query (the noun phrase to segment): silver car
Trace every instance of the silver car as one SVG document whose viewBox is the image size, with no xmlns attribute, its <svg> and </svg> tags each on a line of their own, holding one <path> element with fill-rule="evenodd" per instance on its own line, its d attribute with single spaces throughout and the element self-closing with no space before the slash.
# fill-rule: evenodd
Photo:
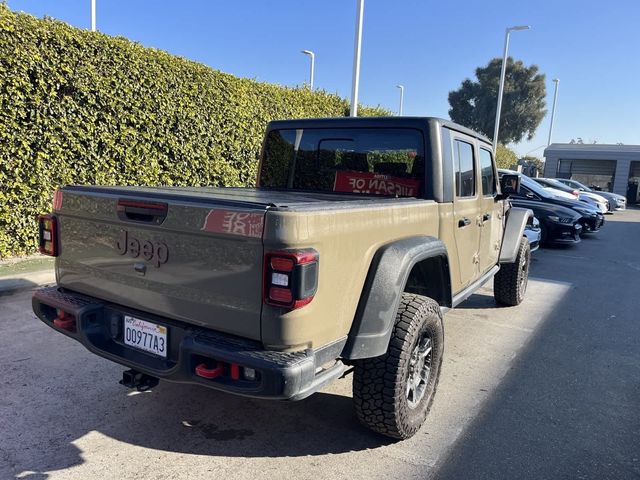
<svg viewBox="0 0 640 480">
<path fill-rule="evenodd" d="M 541 229 L 539 221 L 536 217 L 531 217 L 525 227 L 524 234 L 528 241 L 530 246 L 530 252 L 536 251 L 539 247 L 541 240 Z"/>
<path fill-rule="evenodd" d="M 610 192 L 596 191 L 575 180 L 567 179 L 556 178 L 556 180 L 572 188 L 574 188 L 583 192 L 595 193 L 603 197 L 609 201 L 612 210 L 625 210 L 626 208 L 627 200 L 624 196 Z"/>
</svg>

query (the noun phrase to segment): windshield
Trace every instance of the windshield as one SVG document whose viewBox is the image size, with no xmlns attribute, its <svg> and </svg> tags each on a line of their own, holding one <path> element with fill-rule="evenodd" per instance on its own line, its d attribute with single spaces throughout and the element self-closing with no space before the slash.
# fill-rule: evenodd
<svg viewBox="0 0 640 480">
<path fill-rule="evenodd" d="M 541 185 L 525 175 L 521 175 L 521 185 L 523 185 L 536 194 L 542 198 L 554 198 L 554 196 L 551 192 L 547 190 Z"/>
<path fill-rule="evenodd" d="M 306 191 L 336 192 L 399 197 L 417 197 L 423 192 L 425 164 L 422 132 L 418 130 L 397 128 L 312 128 L 308 129 L 293 129 L 273 130 L 267 135 L 259 182 L 260 187 Z"/>
<path fill-rule="evenodd" d="M 568 180 L 569 183 L 570 181 L 570 185 L 575 187 L 576 188 L 581 189 L 587 192 L 592 192 L 592 189 L 581 183 L 577 181 L 573 180 Z"/>
<path fill-rule="evenodd" d="M 550 188 L 554 188 L 568 193 L 573 193 L 575 189 L 555 179 L 542 179 L 544 183 L 546 183 L 545 187 L 546 186 Z"/>
</svg>

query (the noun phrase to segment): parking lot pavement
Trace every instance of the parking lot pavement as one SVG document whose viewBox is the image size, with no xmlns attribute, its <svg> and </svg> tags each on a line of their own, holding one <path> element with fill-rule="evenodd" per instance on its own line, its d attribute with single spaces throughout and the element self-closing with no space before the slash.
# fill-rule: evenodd
<svg viewBox="0 0 640 480">
<path fill-rule="evenodd" d="M 535 252 L 527 298 L 519 308 L 495 308 L 489 286 L 445 317 L 445 359 L 439 388 L 428 422 L 412 440 L 394 443 L 360 428 L 352 413 L 350 377 L 340 380 L 322 392 L 298 403 L 265 402 L 234 397 L 197 387 L 162 383 L 150 393 L 132 393 L 117 383 L 124 368 L 88 353 L 84 348 L 40 323 L 30 311 L 30 291 L 0 295 L 0 474 L 0 478 L 152 478 L 156 479 L 243 478 L 431 478 L 630 478 L 640 476 L 640 266 L 640 209 L 609 215 L 605 229 L 573 248 L 545 249 Z"/>
</svg>

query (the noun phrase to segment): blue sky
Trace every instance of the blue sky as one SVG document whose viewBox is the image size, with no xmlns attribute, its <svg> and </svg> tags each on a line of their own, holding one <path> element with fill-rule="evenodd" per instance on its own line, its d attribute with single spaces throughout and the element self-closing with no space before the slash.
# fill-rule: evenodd
<svg viewBox="0 0 640 480">
<path fill-rule="evenodd" d="M 562 143 L 581 136 L 585 142 L 640 144 L 640 0 L 611 0 L 607 2 L 560 0 L 513 1 L 505 0 L 447 2 L 427 0 L 365 0 L 365 9 L 360 89 L 360 102 L 398 110 L 399 92 L 395 84 L 406 85 L 404 114 L 448 117 L 447 92 L 458 87 L 465 78 L 473 76 L 475 68 L 502 54 L 505 26 L 529 24 L 533 30 L 512 33 L 510 54 L 528 64 L 536 63 L 547 76 L 547 101 L 549 113 L 540 126 L 534 139 L 513 146 L 519 154 L 541 155 L 547 139 L 553 93 L 552 77 L 561 79 L 553 140 Z M 121 36 L 198 61 L 231 74 L 289 86 L 300 85 L 308 79 L 308 58 L 298 51 L 307 48 L 316 52 L 316 87 L 348 97 L 350 93 L 356 0 L 220 0 L 154 1 L 97 0 L 97 28 L 104 33 Z M 90 26 L 90 0 L 7 0 L 10 8 L 39 16 L 48 15 L 81 28 Z"/>
</svg>

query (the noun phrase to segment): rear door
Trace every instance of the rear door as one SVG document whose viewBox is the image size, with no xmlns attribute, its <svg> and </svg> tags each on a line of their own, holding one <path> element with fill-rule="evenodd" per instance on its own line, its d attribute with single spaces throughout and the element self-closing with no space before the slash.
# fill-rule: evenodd
<svg viewBox="0 0 640 480">
<path fill-rule="evenodd" d="M 460 268 L 460 282 L 462 288 L 466 287 L 479 276 L 479 253 L 481 220 L 477 173 L 477 161 L 474 140 L 456 132 L 452 132 L 452 138 L 454 169 L 454 228 Z"/>
<path fill-rule="evenodd" d="M 500 250 L 500 243 L 503 231 L 503 211 L 502 202 L 497 201 L 497 172 L 495 168 L 495 164 L 491 150 L 481 144 L 478 149 L 478 153 L 480 172 L 480 187 L 481 225 L 480 240 L 479 261 L 480 273 L 484 273 L 497 264 Z"/>
</svg>

